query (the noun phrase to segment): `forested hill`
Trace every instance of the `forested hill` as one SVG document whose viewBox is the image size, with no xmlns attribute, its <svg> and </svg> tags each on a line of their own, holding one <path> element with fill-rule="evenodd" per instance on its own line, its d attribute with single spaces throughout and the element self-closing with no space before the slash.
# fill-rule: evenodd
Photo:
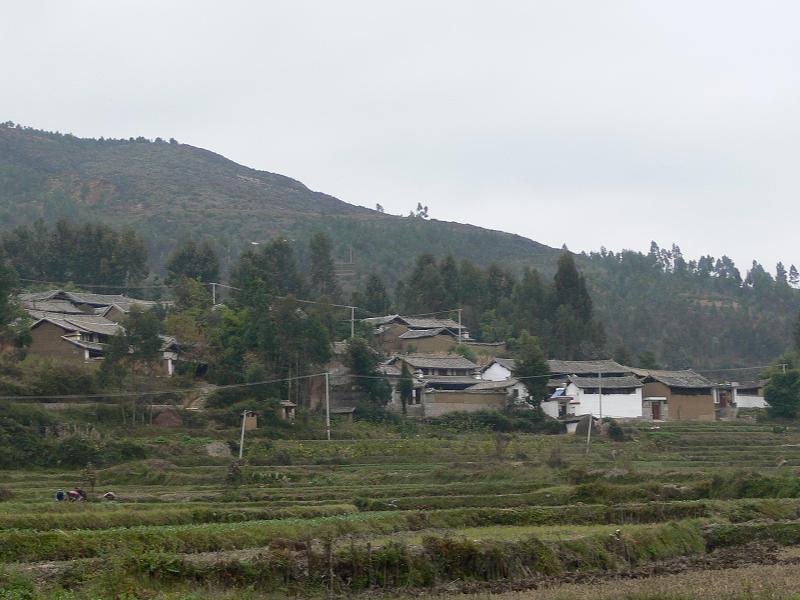
<svg viewBox="0 0 800 600">
<path fill-rule="evenodd" d="M 69 220 L 133 226 L 147 246 L 150 271 L 160 273 L 170 253 L 185 239 L 211 241 L 225 269 L 236 262 L 243 248 L 279 236 L 293 239 L 302 265 L 311 235 L 317 231 L 327 232 L 333 243 L 333 256 L 341 262 L 353 253 L 353 264 L 340 267 L 356 275 L 345 282 L 346 293 L 361 285 L 368 274 L 379 274 L 392 293 L 397 282 L 412 273 L 418 254 L 429 253 L 440 260 L 449 255 L 487 269 L 493 262 L 512 278 L 520 279 L 524 267 L 536 267 L 546 279 L 553 275 L 559 251 L 523 237 L 467 225 L 417 217 L 399 217 L 356 206 L 311 190 L 291 178 L 241 166 L 217 154 L 170 140 L 92 140 L 0 124 L 0 228 L 8 229 L 40 219 L 50 223 L 66 216 Z M 737 268 L 728 258 L 699 257 L 695 261 L 682 258 L 678 248 L 648 252 L 597 253 L 576 257 L 577 266 L 586 276 L 598 322 L 604 327 L 607 343 L 597 351 L 625 362 L 651 352 L 661 366 L 706 368 L 764 364 L 791 347 L 792 326 L 800 305 L 797 276 L 793 280 L 786 271 L 758 265 Z M 507 330 L 499 310 L 483 318 L 498 331 Z M 470 325 L 478 331 L 481 314 Z M 409 198 L 409 209 L 418 203 Z"/>
<path fill-rule="evenodd" d="M 169 140 L 95 140 L 4 124 L 0 126 L 0 227 L 9 228 L 41 218 L 50 223 L 62 217 L 80 221 L 100 221 L 117 226 L 132 225 L 144 236 L 153 269 L 160 270 L 169 254 L 182 239 L 211 240 L 218 249 L 224 267 L 234 262 L 244 246 L 280 235 L 305 242 L 316 229 L 330 233 L 337 258 L 349 259 L 351 246 L 356 262 L 373 263 L 389 277 L 389 268 L 403 271 L 410 268 L 417 252 L 423 250 L 442 255 L 449 252 L 485 266 L 494 260 L 518 269 L 530 261 L 551 270 L 558 252 L 523 237 L 455 223 L 417 218 L 403 218 L 348 204 L 329 195 L 313 191 L 289 177 L 247 168 L 212 152 Z M 409 209 L 417 205 L 416 199 L 409 198 Z"/>
</svg>

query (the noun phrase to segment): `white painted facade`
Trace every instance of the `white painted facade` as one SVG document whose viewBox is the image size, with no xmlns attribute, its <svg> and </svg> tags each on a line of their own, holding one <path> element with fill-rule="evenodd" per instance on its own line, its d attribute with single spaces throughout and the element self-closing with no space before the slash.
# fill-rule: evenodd
<svg viewBox="0 0 800 600">
<path fill-rule="evenodd" d="M 597 393 L 588 393 L 570 381 L 564 395 L 569 398 L 567 406 L 567 416 L 590 414 L 598 417 L 627 418 L 639 418 L 643 417 L 642 406 L 642 387 L 633 388 L 632 393 L 613 393 L 613 389 L 602 393 L 602 411 L 601 407 L 601 395 Z"/>
<path fill-rule="evenodd" d="M 542 410 L 546 415 L 555 419 L 559 418 L 559 400 L 548 400 L 542 402 L 541 405 Z"/>
<path fill-rule="evenodd" d="M 769 406 L 764 397 L 757 394 L 753 394 L 752 391 L 748 390 L 749 393 L 745 394 L 740 392 L 734 388 L 734 400 L 737 408 L 765 408 Z"/>
<path fill-rule="evenodd" d="M 489 381 L 502 381 L 512 377 L 512 371 L 497 362 L 493 362 L 490 366 L 485 369 L 482 374 L 482 379 Z"/>
</svg>

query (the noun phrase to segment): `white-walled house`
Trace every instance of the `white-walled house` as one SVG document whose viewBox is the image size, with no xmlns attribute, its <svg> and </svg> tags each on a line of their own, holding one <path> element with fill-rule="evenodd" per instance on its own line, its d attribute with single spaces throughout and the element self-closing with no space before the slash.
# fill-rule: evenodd
<svg viewBox="0 0 800 600">
<path fill-rule="evenodd" d="M 502 381 L 510 379 L 513 375 L 515 360 L 512 358 L 494 358 L 482 371 L 481 378 L 486 381 Z"/>
<path fill-rule="evenodd" d="M 634 376 L 612 377 L 582 377 L 570 376 L 564 383 L 563 387 L 558 388 L 548 400 L 542 403 L 544 413 L 554 418 L 561 418 L 589 414 L 598 417 L 629 418 L 642 418 L 642 383 Z"/>
<path fill-rule="evenodd" d="M 764 397 L 764 388 L 767 383 L 766 379 L 761 381 L 747 382 L 736 383 L 732 384 L 733 392 L 733 399 L 734 403 L 737 408 L 766 408 L 768 405 Z"/>
</svg>

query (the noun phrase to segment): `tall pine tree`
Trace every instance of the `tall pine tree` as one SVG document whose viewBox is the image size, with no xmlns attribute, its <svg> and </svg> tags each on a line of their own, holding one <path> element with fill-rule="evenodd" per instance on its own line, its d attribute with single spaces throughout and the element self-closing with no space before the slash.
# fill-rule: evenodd
<svg viewBox="0 0 800 600">
<path fill-rule="evenodd" d="M 332 244 L 330 238 L 322 232 L 316 232 L 310 240 L 310 253 L 311 257 L 310 274 L 312 294 L 317 298 L 326 298 L 334 300 L 338 299 L 341 293 L 336 278 L 335 266 L 332 256 Z"/>
</svg>

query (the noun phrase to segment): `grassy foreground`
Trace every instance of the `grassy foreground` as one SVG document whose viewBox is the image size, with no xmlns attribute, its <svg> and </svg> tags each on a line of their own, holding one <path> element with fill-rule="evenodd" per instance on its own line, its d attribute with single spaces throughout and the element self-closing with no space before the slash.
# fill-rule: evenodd
<svg viewBox="0 0 800 600">
<path fill-rule="evenodd" d="M 97 470 L 94 498 L 88 503 L 58 504 L 51 500 L 53 489 L 79 484 L 85 473 L 54 470 L 0 472 L 0 486 L 8 499 L 0 503 L 0 598 L 262 598 L 370 595 L 446 597 L 473 592 L 473 597 L 526 598 L 790 598 L 797 566 L 776 559 L 778 549 L 800 546 L 800 432 L 747 423 L 674 424 L 655 430 L 635 429 L 624 443 L 596 438 L 587 456 L 584 441 L 573 437 L 517 434 L 500 447 L 492 434 L 475 432 L 435 436 L 382 431 L 377 439 L 360 438 L 333 442 L 278 440 L 248 461 L 237 480 L 231 482 L 226 461 L 185 452 L 172 461 L 138 461 Z M 113 503 L 93 499 L 112 488 L 120 499 Z M 681 564 L 685 574 L 651 575 Z M 768 590 L 764 573 L 771 573 L 776 586 Z M 714 562 L 733 553 L 737 561 Z"/>
</svg>

